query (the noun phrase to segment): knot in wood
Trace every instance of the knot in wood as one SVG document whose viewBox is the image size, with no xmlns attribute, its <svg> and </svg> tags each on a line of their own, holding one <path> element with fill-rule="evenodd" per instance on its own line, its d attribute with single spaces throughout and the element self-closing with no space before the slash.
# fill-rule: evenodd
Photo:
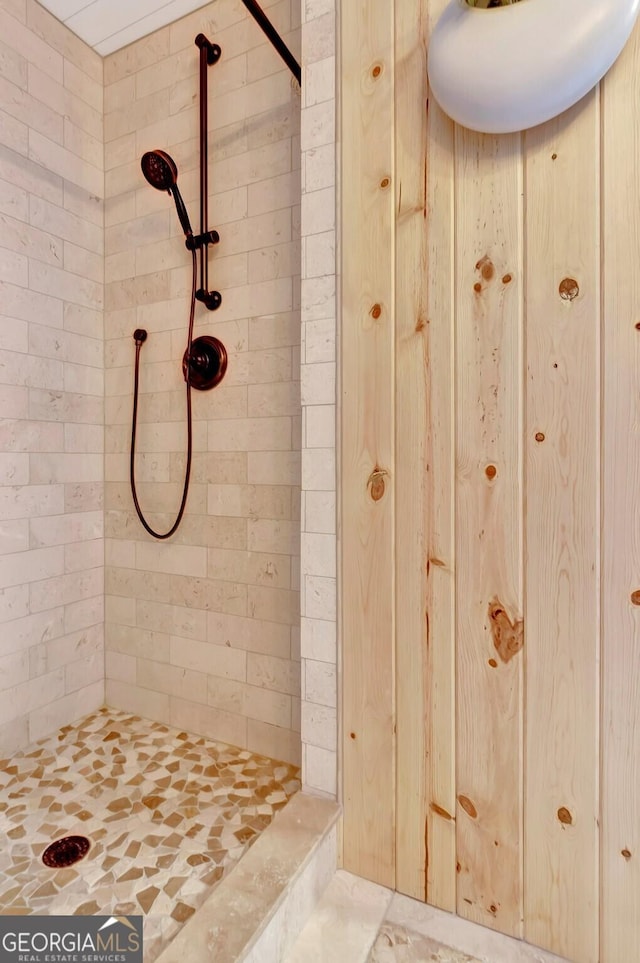
<svg viewBox="0 0 640 963">
<path fill-rule="evenodd" d="M 459 795 L 457 798 L 459 803 L 461 807 L 472 819 L 476 819 L 478 815 L 477 810 L 475 806 L 471 800 L 467 797 L 463 795 Z"/>
<path fill-rule="evenodd" d="M 380 303 L 374 304 L 370 310 L 370 314 L 375 320 L 379 319 L 382 313 L 382 308 Z"/>
<path fill-rule="evenodd" d="M 561 807 L 557 813 L 557 817 L 560 822 L 564 825 L 573 825 L 573 818 L 571 812 L 565 807 Z"/>
<path fill-rule="evenodd" d="M 487 281 L 492 280 L 495 274 L 495 268 L 490 258 L 486 255 L 475 264 L 476 270 L 480 271 L 482 278 Z"/>
<path fill-rule="evenodd" d="M 635 590 L 631 595 L 631 602 L 635 605 L 640 605 L 640 590 Z"/>
<path fill-rule="evenodd" d="M 381 180 L 380 184 L 380 188 L 384 190 L 385 189 L 387 189 L 390 185 L 390 179 L 387 175 Z"/>
<path fill-rule="evenodd" d="M 560 297 L 564 300 L 572 301 L 579 295 L 579 286 L 577 281 L 572 278 L 564 278 L 559 285 L 559 291 Z"/>
<path fill-rule="evenodd" d="M 488 614 L 494 647 L 502 662 L 506 664 L 516 655 L 520 652 L 524 644 L 524 624 L 522 619 L 511 621 L 499 599 L 493 598 L 489 605 Z"/>
<path fill-rule="evenodd" d="M 377 502 L 383 498 L 386 489 L 385 476 L 389 474 L 387 471 L 376 466 L 376 467 L 369 477 L 368 482 L 368 486 L 370 490 L 370 495 L 373 501 Z"/>
<path fill-rule="evenodd" d="M 376 63 L 371 70 L 371 74 L 374 79 L 377 79 L 381 74 L 383 69 L 382 64 Z"/>
</svg>

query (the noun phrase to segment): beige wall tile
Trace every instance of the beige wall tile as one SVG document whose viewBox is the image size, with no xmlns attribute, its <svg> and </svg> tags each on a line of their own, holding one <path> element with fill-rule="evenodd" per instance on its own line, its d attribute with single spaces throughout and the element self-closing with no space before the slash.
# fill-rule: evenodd
<svg viewBox="0 0 640 963">
<path fill-rule="evenodd" d="M 308 65 L 331 56 L 335 55 L 335 4 L 330 0 L 305 0 L 305 21 L 302 27 L 302 41 L 304 53 L 304 63 Z M 309 8 L 315 8 L 312 14 Z"/>
<path fill-rule="evenodd" d="M 137 658 L 136 680 L 137 685 L 158 692 L 164 692 L 171 696 L 175 696 L 183 700 L 207 704 L 207 678 L 202 672 L 196 672 L 177 666 L 145 659 Z"/>
<path fill-rule="evenodd" d="M 248 657 L 247 668 L 247 681 L 252 685 L 295 696 L 300 695 L 300 665 L 287 659 L 281 659 L 266 655 L 259 655 L 251 652 Z"/>
<path fill-rule="evenodd" d="M 301 139 L 301 146 L 303 151 L 309 150 L 335 143 L 336 118 L 335 113 L 335 100 L 331 97 L 306 108 L 305 113 L 305 123 L 302 130 Z"/>
<path fill-rule="evenodd" d="M 4 146 L 21 155 L 28 155 L 29 132 L 27 126 L 3 110 L 0 113 L 0 141 Z"/>
<path fill-rule="evenodd" d="M 131 684 L 135 682 L 137 661 L 133 656 L 113 651 L 105 651 L 105 674 L 110 680 Z"/>
<path fill-rule="evenodd" d="M 301 648 L 303 657 L 307 659 L 313 659 L 320 662 L 336 663 L 337 655 L 336 626 L 334 620 L 310 618 L 304 617 L 302 621 L 302 643 Z"/>
<path fill-rule="evenodd" d="M 247 748 L 247 721 L 245 717 L 189 701 L 172 698 L 170 704 L 169 724 L 206 737 L 243 748 Z"/>
<path fill-rule="evenodd" d="M 213 579 L 228 580 L 250 584 L 265 584 L 281 588 L 290 588 L 289 557 L 281 554 L 272 554 L 250 551 L 237 551 L 214 549 L 209 549 L 208 576 Z"/>
<path fill-rule="evenodd" d="M 35 0 L 27 0 L 27 24 L 34 34 L 44 40 L 64 57 L 69 60 L 98 83 L 102 83 L 103 70 L 102 59 L 96 52 L 89 47 Z"/>
<path fill-rule="evenodd" d="M 335 665 L 306 659 L 304 663 L 304 697 L 307 702 L 334 708 L 337 704 L 337 674 Z"/>
<path fill-rule="evenodd" d="M 29 457 L 27 454 L 11 453 L 0 454 L 0 484 L 5 485 L 26 485 L 29 481 Z"/>
<path fill-rule="evenodd" d="M 25 519 L 17 519 L 0 523 L 0 555 L 11 554 L 26 551 L 29 547 L 29 533 L 28 528 L 29 522 Z"/>
<path fill-rule="evenodd" d="M 36 549 L 29 551 L 6 555 L 0 560 L 0 586 L 7 587 L 13 585 L 35 582 L 60 574 L 64 569 L 64 551 L 61 547 L 52 548 Z"/>
<path fill-rule="evenodd" d="M 333 142 L 305 152 L 303 164 L 304 174 L 305 192 L 316 192 L 334 187 L 336 180 L 336 146 Z M 308 234 L 318 233 L 317 226 L 312 219 L 308 219 Z M 306 231 L 302 233 L 307 235 Z"/>
<path fill-rule="evenodd" d="M 246 681 L 246 672 L 247 656 L 243 650 L 190 639 L 172 637 L 170 649 L 172 664 L 196 671 L 238 681 Z"/>
<path fill-rule="evenodd" d="M 31 129 L 29 135 L 29 158 L 37 164 L 44 166 L 97 196 L 102 198 L 104 189 L 104 178 L 103 171 L 85 160 L 35 129 Z"/>
<path fill-rule="evenodd" d="M 308 108 L 316 104 L 326 101 L 335 100 L 336 72 L 336 56 L 329 56 L 324 59 L 307 63 L 305 67 L 305 82 L 303 86 L 304 106 Z"/>
<path fill-rule="evenodd" d="M 58 699 L 65 695 L 64 682 L 64 670 L 60 669 L 43 676 L 28 680 L 6 691 L 0 701 L 0 726 L 8 722 Z"/>
<path fill-rule="evenodd" d="M 0 691 L 6 690 L 25 682 L 29 679 L 29 651 L 13 653 L 0 657 Z"/>
<path fill-rule="evenodd" d="M 28 218 L 28 208 L 29 196 L 27 192 L 21 188 L 5 180 L 0 179 L 0 209 L 3 213 L 25 222 Z"/>
<path fill-rule="evenodd" d="M 57 637 L 45 642 L 33 645 L 28 651 L 31 678 L 45 674 L 59 668 L 63 668 L 76 661 L 96 658 L 96 653 L 101 659 L 104 651 L 104 633 L 102 625 L 93 625 L 81 630 Z"/>
<path fill-rule="evenodd" d="M 288 625 L 269 621 L 262 621 L 254 617 L 243 617 L 209 612 L 208 617 L 208 639 L 214 643 L 272 656 L 283 659 L 288 659 L 290 650 L 290 634 Z"/>
<path fill-rule="evenodd" d="M 262 586 L 249 586 L 248 595 L 249 614 L 253 617 L 267 621 L 274 621 L 281 622 L 291 625 L 297 623 L 299 616 L 300 593 L 296 591 L 288 591 Z"/>
<path fill-rule="evenodd" d="M 331 751 L 335 751 L 337 740 L 337 721 L 335 708 L 317 705 L 310 702 L 302 702 L 302 736 L 304 744 L 311 745 Z"/>
<path fill-rule="evenodd" d="M 117 652 L 132 658 L 151 659 L 156 662 L 163 662 L 168 663 L 170 659 L 170 636 L 163 633 L 134 627 L 135 617 L 135 603 L 130 603 L 131 612 L 124 611 L 128 600 L 107 599 L 107 622 L 105 627 L 107 651 Z"/>
<path fill-rule="evenodd" d="M 330 491 L 307 491 L 305 495 L 303 523 L 304 531 L 330 534 L 334 534 L 336 530 L 336 500 L 335 493 Z"/>
<path fill-rule="evenodd" d="M 286 729 L 255 720 L 249 719 L 248 724 L 248 742 L 254 750 L 275 759 L 281 760 L 299 766 L 301 762 L 301 747 L 299 734 L 292 729 Z"/>
<path fill-rule="evenodd" d="M 0 622 L 5 623 L 12 620 L 17 620 L 28 616 L 29 610 L 29 586 L 21 585 L 0 590 Z M 16 630 L 14 624 L 10 634 L 0 634 L 0 651 L 4 653 L 14 651 L 20 647 L 20 641 L 15 639 Z"/>
<path fill-rule="evenodd" d="M 19 51 L 29 62 L 35 63 L 55 81 L 62 82 L 63 78 L 63 58 L 60 53 L 43 40 L 25 25 L 15 18 L 5 9 L 0 9 L 0 34 L 3 38 L 4 43 L 8 46 Z"/>
<path fill-rule="evenodd" d="M 29 743 L 29 737 L 28 716 L 25 715 L 5 723 L 0 731 L 0 751 L 4 754 L 8 755 L 13 753 Z"/>
<path fill-rule="evenodd" d="M 303 787 L 309 791 L 320 791 L 333 797 L 337 796 L 337 753 L 333 750 L 329 750 L 309 744 L 304 744 L 303 775 Z"/>
<path fill-rule="evenodd" d="M 43 738 L 62 726 L 78 720 L 95 711 L 105 703 L 105 690 L 104 681 L 100 680 L 84 686 L 76 691 L 48 703 L 29 713 L 29 734 L 28 741 L 32 742 Z"/>
<path fill-rule="evenodd" d="M 248 481 L 253 484 L 282 485 L 290 485 L 294 486 L 300 483 L 301 461 L 300 452 L 296 451 L 288 452 L 250 452 L 248 460 Z M 331 488 L 336 487 L 333 478 Z"/>
<path fill-rule="evenodd" d="M 167 723 L 170 718 L 170 697 L 165 693 L 160 693 L 129 683 L 107 678 L 105 685 L 105 697 L 108 705 L 138 714 L 144 718 Z"/>
</svg>

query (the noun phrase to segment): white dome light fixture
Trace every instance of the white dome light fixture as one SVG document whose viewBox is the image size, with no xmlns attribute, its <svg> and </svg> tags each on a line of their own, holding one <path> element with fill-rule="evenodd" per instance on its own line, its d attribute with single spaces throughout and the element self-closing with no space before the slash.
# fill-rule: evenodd
<svg viewBox="0 0 640 963">
<path fill-rule="evenodd" d="M 549 120 L 575 104 L 598 83 L 621 53 L 633 29 L 640 7 L 640 0 L 450 0 L 434 29 L 429 45 L 428 72 L 432 93 L 443 110 L 457 123 L 479 132 L 504 133 L 526 129 Z M 488 7 L 488 2 L 504 4 Z"/>
</svg>

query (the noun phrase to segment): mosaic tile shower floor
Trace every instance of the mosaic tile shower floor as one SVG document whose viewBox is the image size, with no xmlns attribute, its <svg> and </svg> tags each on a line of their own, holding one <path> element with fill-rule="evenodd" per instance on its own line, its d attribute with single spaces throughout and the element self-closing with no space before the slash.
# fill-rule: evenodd
<svg viewBox="0 0 640 963">
<path fill-rule="evenodd" d="M 0 762 L 0 915 L 23 914 L 144 915 L 145 963 L 153 961 L 181 927 L 301 785 L 296 767 L 107 708 Z M 52 841 L 71 834 L 88 836 L 92 845 L 84 860 L 64 869 L 49 869 L 40 859 Z"/>
</svg>

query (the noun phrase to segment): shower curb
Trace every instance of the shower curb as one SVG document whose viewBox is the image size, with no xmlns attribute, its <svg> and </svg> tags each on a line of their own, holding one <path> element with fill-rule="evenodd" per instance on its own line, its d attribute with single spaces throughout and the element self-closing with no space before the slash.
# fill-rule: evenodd
<svg viewBox="0 0 640 963">
<path fill-rule="evenodd" d="M 341 810 L 336 802 L 299 792 L 283 809 L 246 854 L 157 958 L 156 963 L 257 963 L 282 963 L 336 872 L 337 864 L 337 825 Z"/>
</svg>

